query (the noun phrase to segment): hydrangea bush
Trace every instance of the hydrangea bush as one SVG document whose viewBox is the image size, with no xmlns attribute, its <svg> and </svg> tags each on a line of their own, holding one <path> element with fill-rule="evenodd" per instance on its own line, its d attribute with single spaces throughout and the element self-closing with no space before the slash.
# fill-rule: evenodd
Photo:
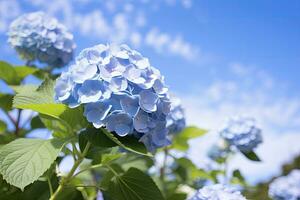
<svg viewBox="0 0 300 200">
<path fill-rule="evenodd" d="M 101 44 L 82 50 L 71 65 L 63 72 L 57 76 L 50 72 L 57 67 L 66 66 L 72 59 L 75 46 L 72 34 L 58 21 L 42 12 L 35 12 L 21 16 L 12 22 L 8 34 L 8 41 L 19 54 L 21 58 L 27 61 L 27 65 L 37 61 L 47 66 L 38 68 L 34 65 L 26 66 L 15 66 L 0 60 L 0 77 L 15 93 L 0 94 L 0 105 L 1 113 L 5 114 L 8 121 L 0 121 L 0 199 L 47 199 L 54 200 L 61 199 L 76 200 L 80 199 L 129 200 L 186 200 L 198 190 L 191 200 L 236 200 L 245 199 L 239 192 L 218 183 L 247 187 L 245 180 L 239 170 L 233 170 L 231 179 L 228 178 L 226 168 L 229 155 L 238 152 L 242 153 L 251 160 L 259 161 L 253 150 L 262 142 L 261 131 L 256 125 L 254 120 L 249 118 L 235 118 L 229 121 L 226 126 L 220 133 L 220 141 L 210 150 L 210 157 L 214 160 L 223 159 L 219 162 L 210 162 L 207 166 L 199 166 L 192 162 L 187 154 L 190 150 L 191 140 L 204 135 L 209 131 L 193 126 L 186 126 L 185 112 L 179 100 L 171 95 L 169 89 L 165 84 L 164 77 L 157 68 L 153 67 L 147 58 L 137 51 L 130 48 L 126 45 Z M 294 172 L 285 179 L 289 185 L 284 194 L 294 194 L 298 191 L 294 185 L 299 177 L 299 173 Z M 21 84 L 28 75 L 34 76 L 43 82 L 38 86 Z M 50 134 L 45 138 L 32 138 L 31 132 L 40 133 L 41 129 Z M 276 180 L 270 189 L 270 194 L 274 199 L 277 191 Z M 35 115 L 23 115 L 21 110 L 33 110 Z M 65 171 L 60 168 L 66 161 L 71 169 Z M 218 179 L 220 175 L 225 175 L 226 181 Z"/>
<path fill-rule="evenodd" d="M 45 63 L 51 66 L 55 67 L 59 67 L 64 66 L 69 63 L 72 58 L 75 45 L 73 39 L 73 35 L 69 32 L 65 26 L 61 24 L 54 18 L 49 17 L 45 13 L 41 12 L 35 12 L 27 14 L 21 16 L 12 22 L 9 28 L 8 37 L 9 35 L 8 41 L 11 46 L 18 52 L 22 59 L 29 61 L 33 61 L 37 60 L 42 63 Z"/>
<path fill-rule="evenodd" d="M 246 200 L 246 198 L 242 196 L 240 192 L 236 191 L 233 189 L 229 187 L 219 184 L 216 185 L 206 186 L 199 190 L 197 192 L 190 200 Z"/>
<path fill-rule="evenodd" d="M 274 200 L 296 200 L 300 199 L 300 170 L 298 169 L 299 170 L 294 170 L 289 174 L 286 176 L 280 177 L 276 179 L 270 184 L 269 189 L 269 196 Z"/>
</svg>

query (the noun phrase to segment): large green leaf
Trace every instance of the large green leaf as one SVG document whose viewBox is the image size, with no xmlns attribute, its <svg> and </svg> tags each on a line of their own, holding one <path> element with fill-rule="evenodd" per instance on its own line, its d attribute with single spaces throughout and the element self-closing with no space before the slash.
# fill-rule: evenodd
<svg viewBox="0 0 300 200">
<path fill-rule="evenodd" d="M 164 200 L 164 198 L 162 194 L 155 183 L 154 182 L 148 175 L 141 171 L 135 168 L 130 168 L 128 171 L 121 175 L 119 174 L 115 174 L 115 176 L 111 181 L 109 185 L 108 193 L 112 200 Z"/>
<path fill-rule="evenodd" d="M 13 101 L 13 105 L 15 108 L 26 109 L 30 109 L 43 114 L 56 118 L 64 112 L 67 108 L 65 105 L 56 103 L 54 100 L 54 86 L 55 82 L 49 79 L 47 79 L 38 87 L 37 88 L 33 86 L 25 86 L 13 87 L 13 88 L 17 93 Z"/>
<path fill-rule="evenodd" d="M 175 135 L 173 139 L 172 146 L 172 148 L 179 150 L 184 151 L 188 150 L 189 147 L 188 140 L 196 138 L 202 136 L 207 133 L 207 130 L 201 129 L 194 126 L 190 126 L 190 127 L 185 128 L 182 132 Z"/>
<path fill-rule="evenodd" d="M 6 83 L 11 85 L 18 84 L 19 82 L 17 74 L 13 66 L 6 62 L 2 61 L 0 61 L 0 79 L 4 80 Z"/>
<path fill-rule="evenodd" d="M 56 158 L 64 145 L 64 141 L 56 139 L 49 140 L 35 139 L 27 139 L 21 138 L 14 141 L 6 145 L 1 148 L 0 157 L 0 172 L 8 183 L 20 188 L 22 191 L 28 185 L 36 180 L 49 168 Z"/>
</svg>

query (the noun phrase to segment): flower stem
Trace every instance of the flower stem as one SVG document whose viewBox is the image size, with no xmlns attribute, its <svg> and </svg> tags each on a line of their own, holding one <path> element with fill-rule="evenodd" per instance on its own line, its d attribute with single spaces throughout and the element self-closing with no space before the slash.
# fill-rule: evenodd
<svg viewBox="0 0 300 200">
<path fill-rule="evenodd" d="M 52 186 L 50 177 L 47 177 L 47 180 L 50 192 L 50 196 L 53 195 L 53 187 Z"/>
<path fill-rule="evenodd" d="M 62 178 L 62 179 L 59 186 L 54 193 L 50 198 L 50 200 L 54 200 L 57 199 L 58 195 L 62 192 L 65 187 L 69 182 L 72 178 L 76 170 L 81 163 L 88 152 L 89 148 L 90 148 L 91 144 L 92 143 L 88 142 L 85 148 L 78 158 L 74 163 L 74 164 L 67 176 Z"/>
</svg>

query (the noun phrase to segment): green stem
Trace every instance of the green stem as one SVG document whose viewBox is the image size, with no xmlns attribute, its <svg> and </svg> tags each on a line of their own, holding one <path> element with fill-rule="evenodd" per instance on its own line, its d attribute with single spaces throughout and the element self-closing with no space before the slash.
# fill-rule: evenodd
<svg viewBox="0 0 300 200">
<path fill-rule="evenodd" d="M 169 152 L 168 148 L 164 148 L 164 155 L 163 164 L 160 170 L 160 177 L 163 187 L 163 192 L 166 193 L 166 186 L 165 179 L 166 181 L 165 177 L 166 175 L 167 161 L 169 153 Z"/>
<path fill-rule="evenodd" d="M 88 167 L 85 169 L 83 169 L 74 175 L 73 177 L 75 177 L 80 174 L 86 171 L 97 168 L 104 166 L 101 164 L 96 164 L 98 165 L 93 165 L 89 167 Z"/>
<path fill-rule="evenodd" d="M 19 136 L 20 124 L 22 110 L 20 109 L 18 109 L 18 113 L 16 122 L 15 135 L 18 137 Z"/>
<path fill-rule="evenodd" d="M 62 179 L 59 186 L 56 190 L 54 194 L 50 197 L 50 200 L 54 200 L 57 199 L 58 195 L 62 192 L 65 187 L 69 182 L 72 178 L 76 170 L 83 160 L 85 156 L 86 156 L 91 145 L 91 144 L 92 143 L 88 142 L 84 150 L 80 155 L 76 161 L 75 161 L 73 166 L 67 176 L 62 178 Z"/>
<path fill-rule="evenodd" d="M 54 195 L 53 194 L 53 187 L 52 186 L 50 177 L 47 177 L 47 180 L 50 192 L 50 196 Z"/>
</svg>

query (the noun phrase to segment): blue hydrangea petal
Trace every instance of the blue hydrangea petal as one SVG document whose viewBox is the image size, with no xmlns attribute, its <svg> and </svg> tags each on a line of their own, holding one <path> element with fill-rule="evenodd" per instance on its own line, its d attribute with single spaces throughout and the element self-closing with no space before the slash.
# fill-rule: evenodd
<svg viewBox="0 0 300 200">
<path fill-rule="evenodd" d="M 125 113 L 115 113 L 117 114 L 112 114 L 107 117 L 107 120 L 106 127 L 109 131 L 113 131 L 117 133 L 118 135 L 123 137 L 132 132 L 132 117 L 129 115 Z"/>
<path fill-rule="evenodd" d="M 104 124 L 104 120 L 108 114 L 112 107 L 112 106 L 106 103 L 101 102 L 97 102 L 95 103 L 90 103 L 85 105 L 84 110 L 84 114 L 89 122 L 91 122 L 95 125 L 97 125 L 94 127 L 98 128 L 102 127 Z"/>
<path fill-rule="evenodd" d="M 86 80 L 82 85 L 78 91 L 78 93 L 79 99 L 81 103 L 86 103 L 95 102 L 99 100 L 103 95 L 103 93 L 105 89 L 101 81 L 95 80 Z"/>
<path fill-rule="evenodd" d="M 127 89 L 128 84 L 127 80 L 123 77 L 113 77 L 110 82 L 109 87 L 113 92 L 121 92 Z"/>
<path fill-rule="evenodd" d="M 168 89 L 163 83 L 160 79 L 156 79 L 154 83 L 153 88 L 157 94 L 163 94 L 167 93 Z"/>
<path fill-rule="evenodd" d="M 71 94 L 72 90 L 71 92 L 73 86 L 71 81 L 70 79 L 70 75 L 66 73 L 64 74 L 62 74 L 61 78 L 56 81 L 55 90 L 56 95 L 56 99 L 59 101 L 64 101 L 68 99 Z"/>
<path fill-rule="evenodd" d="M 74 82 L 78 83 L 82 83 L 86 80 L 91 79 L 97 75 L 96 72 L 97 74 L 98 69 L 97 65 L 91 64 L 88 63 L 87 60 L 81 60 L 72 70 L 73 74 L 72 74 Z"/>
<path fill-rule="evenodd" d="M 120 101 L 120 106 L 121 104 L 122 110 L 126 113 L 127 113 L 131 116 L 135 116 L 137 113 L 139 109 L 139 99 L 137 95 L 135 96 L 130 96 L 126 94 L 124 95 L 123 96 Z"/>
<path fill-rule="evenodd" d="M 142 90 L 144 91 L 140 92 L 140 97 L 139 102 L 140 106 L 144 111 L 149 112 L 155 112 L 157 109 L 157 103 L 159 98 L 157 94 L 148 90 Z"/>
<path fill-rule="evenodd" d="M 134 127 L 138 132 L 145 133 L 149 131 L 148 125 L 150 121 L 149 117 L 147 113 L 141 109 L 139 109 L 139 110 L 135 117 L 134 118 L 133 123 Z"/>
<path fill-rule="evenodd" d="M 142 70 L 138 69 L 135 66 L 131 65 L 130 65 L 126 67 L 126 72 L 125 70 L 124 75 L 127 79 L 128 80 L 132 82 L 137 84 L 141 84 L 145 83 L 146 80 L 142 77 L 141 78 Z"/>
</svg>

